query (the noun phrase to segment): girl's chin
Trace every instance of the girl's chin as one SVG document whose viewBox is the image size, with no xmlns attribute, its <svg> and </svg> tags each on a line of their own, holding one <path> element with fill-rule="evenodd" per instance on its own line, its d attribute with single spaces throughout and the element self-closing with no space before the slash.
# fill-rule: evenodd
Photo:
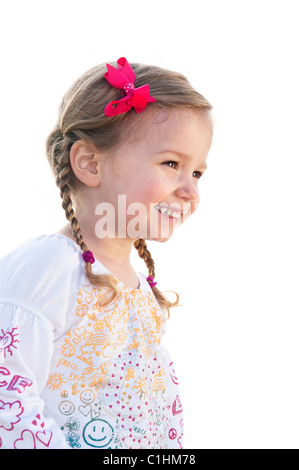
<svg viewBox="0 0 299 470">
<path fill-rule="evenodd" d="M 137 233 L 133 234 L 128 233 L 129 236 L 134 239 L 141 238 L 145 240 L 155 241 L 163 243 L 170 239 L 174 232 L 177 227 L 181 225 L 182 221 L 164 214 L 158 214 L 161 218 L 157 220 L 148 220 L 148 223 L 141 226 Z"/>
<path fill-rule="evenodd" d="M 145 238 L 145 240 L 154 241 L 161 243 L 167 242 L 171 237 L 173 234 L 173 232 L 169 232 L 171 233 L 165 234 L 162 233 L 156 236 L 149 236 Z"/>
</svg>

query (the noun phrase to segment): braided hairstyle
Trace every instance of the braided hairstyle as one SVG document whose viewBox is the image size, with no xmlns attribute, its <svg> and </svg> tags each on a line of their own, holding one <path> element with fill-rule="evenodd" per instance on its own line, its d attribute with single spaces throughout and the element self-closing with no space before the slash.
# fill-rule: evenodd
<svg viewBox="0 0 299 470">
<path fill-rule="evenodd" d="M 46 143 L 46 153 L 58 187 L 66 217 L 70 224 L 75 241 L 80 247 L 83 253 L 89 250 L 83 239 L 79 224 L 73 209 L 73 196 L 79 195 L 80 191 L 79 182 L 72 169 L 70 162 L 70 151 L 73 144 L 78 140 L 82 140 L 103 151 L 121 145 L 129 134 L 128 129 L 138 125 L 138 117 L 134 110 L 108 118 L 104 113 L 104 108 L 108 102 L 120 98 L 121 91 L 110 86 L 104 77 L 106 70 L 104 63 L 87 71 L 73 84 L 64 96 L 59 109 L 58 120 L 56 125 L 48 137 Z M 151 95 L 157 100 L 146 107 L 144 113 L 150 112 L 155 109 L 188 108 L 198 109 L 207 114 L 212 108 L 209 102 L 195 90 L 184 76 L 178 73 L 155 66 L 150 66 L 132 63 L 131 66 L 135 74 L 135 86 L 139 87 L 149 83 Z M 106 305 L 113 301 L 118 295 L 116 279 L 112 275 L 93 274 L 90 262 L 86 262 L 86 274 L 91 283 L 98 287 L 109 289 L 103 297 L 101 305 Z M 144 260 L 150 276 L 155 279 L 155 264 L 144 239 L 137 239 L 134 244 L 140 258 Z M 176 293 L 176 302 L 170 302 L 157 287 L 153 285 L 152 290 L 160 306 L 169 313 L 169 308 L 178 305 L 179 297 Z M 116 63 L 110 64 L 116 67 Z"/>
<path fill-rule="evenodd" d="M 155 268 L 154 261 L 147 247 L 145 240 L 140 238 L 134 242 L 134 246 L 137 250 L 139 257 L 144 260 L 148 269 L 149 274 L 154 280 L 155 276 Z M 152 289 L 155 296 L 161 308 L 166 310 L 169 315 L 169 308 L 173 307 L 178 305 L 179 301 L 179 297 L 176 292 L 176 301 L 172 303 L 164 296 L 156 286 L 153 286 Z"/>
</svg>

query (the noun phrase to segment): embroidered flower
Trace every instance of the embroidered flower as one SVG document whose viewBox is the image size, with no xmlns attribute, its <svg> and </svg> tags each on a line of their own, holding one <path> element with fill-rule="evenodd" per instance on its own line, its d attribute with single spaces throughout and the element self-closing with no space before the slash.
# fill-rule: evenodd
<svg viewBox="0 0 299 470">
<path fill-rule="evenodd" d="M 68 419 L 66 424 L 65 425 L 69 430 L 70 431 L 78 431 L 80 427 L 80 423 L 76 418 L 72 417 Z"/>
<path fill-rule="evenodd" d="M 69 434 L 64 436 L 66 436 L 66 440 L 68 444 L 71 448 L 80 448 L 81 446 L 82 445 L 78 442 L 80 438 L 80 436 L 79 435 L 74 433 L 75 432 L 70 432 L 72 433 L 67 433 Z"/>
</svg>

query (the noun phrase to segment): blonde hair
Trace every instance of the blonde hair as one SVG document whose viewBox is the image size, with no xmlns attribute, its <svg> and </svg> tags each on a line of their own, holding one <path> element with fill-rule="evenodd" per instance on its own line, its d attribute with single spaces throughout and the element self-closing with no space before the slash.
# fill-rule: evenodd
<svg viewBox="0 0 299 470">
<path fill-rule="evenodd" d="M 59 109 L 58 123 L 48 137 L 46 143 L 47 157 L 59 188 L 63 207 L 67 219 L 70 223 L 73 235 L 82 252 L 87 252 L 88 248 L 84 242 L 80 227 L 74 213 L 72 197 L 78 190 L 78 181 L 72 169 L 70 162 L 70 149 L 77 140 L 82 140 L 90 143 L 100 150 L 108 150 L 119 145 L 124 141 L 128 127 L 136 113 L 133 109 L 128 112 L 111 117 L 107 117 L 104 113 L 105 106 L 111 101 L 121 98 L 121 90 L 116 89 L 109 85 L 104 76 L 107 69 L 105 63 L 92 68 L 82 75 L 70 88 L 64 96 Z M 212 108 L 209 102 L 193 88 L 186 78 L 179 73 L 155 66 L 132 63 L 131 65 L 136 77 L 134 85 L 137 87 L 149 84 L 151 96 L 155 98 L 156 102 L 148 104 L 144 114 L 149 109 L 194 108 L 208 113 Z M 110 275 L 93 274 L 90 263 L 86 263 L 86 274 L 91 283 L 98 287 L 108 287 L 111 293 L 101 304 L 106 305 L 113 301 L 118 295 L 116 279 Z M 133 243 L 139 255 L 145 262 L 150 276 L 155 277 L 155 264 L 144 239 L 138 239 Z M 161 308 L 169 313 L 169 308 L 178 305 L 179 299 L 178 293 L 175 302 L 170 302 L 155 285 L 152 290 Z M 116 68 L 117 63 L 110 63 Z"/>
</svg>

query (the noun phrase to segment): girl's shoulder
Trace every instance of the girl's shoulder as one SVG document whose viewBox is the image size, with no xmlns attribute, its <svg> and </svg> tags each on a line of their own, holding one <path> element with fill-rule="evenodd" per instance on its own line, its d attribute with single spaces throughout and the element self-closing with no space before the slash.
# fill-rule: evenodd
<svg viewBox="0 0 299 470">
<path fill-rule="evenodd" d="M 56 233 L 43 235 L 25 242 L 0 260 L 0 302 L 7 302 L 25 306 L 35 312 L 47 312 L 47 317 L 58 310 L 62 312 L 70 306 L 79 291 L 81 280 L 85 273 L 81 250 L 73 241 L 62 235 Z"/>
<path fill-rule="evenodd" d="M 66 273 L 67 271 L 71 272 L 75 269 L 83 266 L 82 256 L 80 249 L 73 241 L 61 234 L 56 233 L 38 236 L 40 237 L 30 239 L 15 249 L 0 260 L 0 276 L 0 281 L 2 281 L 3 273 L 5 278 L 15 276 L 20 273 L 33 276 L 33 278 L 43 276 L 47 277 L 52 276 L 57 277 L 62 272 Z"/>
</svg>

